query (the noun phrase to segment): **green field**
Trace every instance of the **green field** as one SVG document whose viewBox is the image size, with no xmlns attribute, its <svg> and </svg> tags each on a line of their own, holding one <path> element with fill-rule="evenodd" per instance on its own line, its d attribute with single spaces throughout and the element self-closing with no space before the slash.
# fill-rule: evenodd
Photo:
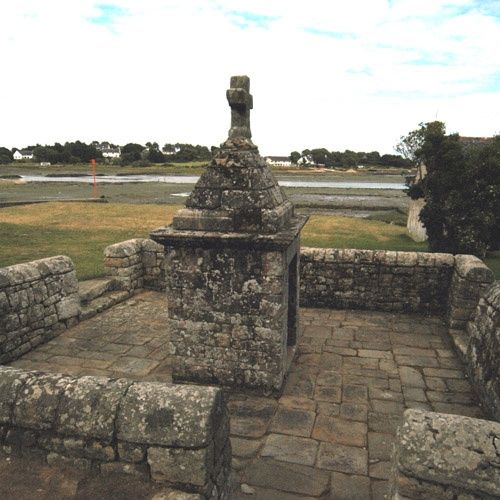
<svg viewBox="0 0 500 500">
<path fill-rule="evenodd" d="M 0 231 L 2 242 L 0 249 L 0 267 L 60 254 L 68 255 L 73 259 L 80 280 L 103 275 L 103 250 L 107 245 L 135 237 L 147 237 L 151 230 L 170 222 L 179 205 L 152 205 L 69 203 L 54 202 L 42 204 L 12 207 L 0 210 Z M 302 245 L 307 246 L 422 251 L 426 250 L 426 243 L 416 243 L 406 236 L 406 228 L 378 221 L 327 215 L 312 215 L 302 233 Z M 488 259 L 488 264 L 495 269 L 496 275 L 500 278 L 500 254 Z"/>
</svg>

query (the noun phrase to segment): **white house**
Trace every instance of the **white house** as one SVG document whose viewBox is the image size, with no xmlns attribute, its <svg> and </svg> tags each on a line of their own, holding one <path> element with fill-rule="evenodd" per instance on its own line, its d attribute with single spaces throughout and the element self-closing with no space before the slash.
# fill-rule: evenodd
<svg viewBox="0 0 500 500">
<path fill-rule="evenodd" d="M 266 163 L 270 166 L 274 166 L 289 167 L 293 164 L 292 163 L 290 158 L 285 156 L 267 156 L 265 157 Z"/>
<path fill-rule="evenodd" d="M 169 145 L 169 147 L 165 147 L 165 145 L 162 149 L 162 153 L 167 156 L 173 155 L 179 152 L 181 148 L 175 146 Z"/>
<path fill-rule="evenodd" d="M 34 154 L 32 150 L 27 150 L 23 149 L 25 150 L 16 150 L 14 154 L 13 155 L 14 160 L 31 160 L 34 158 Z"/>
<path fill-rule="evenodd" d="M 315 165 L 312 155 L 303 155 L 305 156 L 301 156 L 297 162 L 298 165 L 308 166 Z"/>
<path fill-rule="evenodd" d="M 121 150 L 120 147 L 112 148 L 114 147 L 108 147 L 110 148 L 105 148 L 101 149 L 101 152 L 104 158 L 120 158 L 121 154 Z"/>
<path fill-rule="evenodd" d="M 101 152 L 104 158 L 120 158 L 121 154 L 121 150 L 120 147 L 116 147 L 108 142 L 103 142 L 99 143 L 95 140 L 92 144 L 97 150 Z"/>
</svg>

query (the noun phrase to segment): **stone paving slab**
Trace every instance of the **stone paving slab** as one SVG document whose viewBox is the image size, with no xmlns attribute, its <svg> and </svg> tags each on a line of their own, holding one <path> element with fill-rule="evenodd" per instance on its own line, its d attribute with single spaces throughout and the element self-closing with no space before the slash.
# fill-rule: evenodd
<svg viewBox="0 0 500 500">
<path fill-rule="evenodd" d="M 444 325 L 440 319 L 413 315 L 347 310 L 301 309 L 299 343 L 281 397 L 265 397 L 239 393 L 229 394 L 234 469 L 237 486 L 235 497 L 253 499 L 331 498 L 382 499 L 386 495 L 390 456 L 396 430 L 405 408 L 416 408 L 479 417 L 483 415 L 460 363 L 453 350 Z M 92 374 L 148 380 L 171 381 L 165 323 L 166 312 L 165 295 L 155 292 L 145 292 L 74 327 L 11 364 L 18 367 L 76 374 Z"/>
</svg>

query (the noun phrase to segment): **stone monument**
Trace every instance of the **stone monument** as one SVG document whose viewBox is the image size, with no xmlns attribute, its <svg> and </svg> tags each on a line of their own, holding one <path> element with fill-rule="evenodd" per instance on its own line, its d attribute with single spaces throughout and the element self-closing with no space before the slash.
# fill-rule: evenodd
<svg viewBox="0 0 500 500">
<path fill-rule="evenodd" d="M 296 343 L 297 328 L 300 231 L 307 220 L 305 216 L 295 216 L 293 206 L 286 198 L 251 139 L 250 116 L 253 103 L 248 76 L 233 76 L 226 95 L 231 109 L 231 125 L 228 138 L 215 154 L 187 200 L 185 208 L 178 211 L 171 225 L 152 231 L 151 238 L 165 246 L 165 267 L 168 308 L 168 328 L 174 381 L 206 383 L 255 389 L 262 392 L 280 391 Z"/>
</svg>

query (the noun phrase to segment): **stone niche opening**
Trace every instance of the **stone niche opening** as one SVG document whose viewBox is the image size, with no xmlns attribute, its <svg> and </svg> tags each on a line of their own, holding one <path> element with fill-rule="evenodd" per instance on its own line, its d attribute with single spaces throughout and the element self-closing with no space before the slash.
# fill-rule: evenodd
<svg viewBox="0 0 500 500">
<path fill-rule="evenodd" d="M 298 315 L 299 299 L 299 257 L 297 253 L 292 259 L 288 266 L 287 278 L 288 282 L 288 294 L 286 299 L 287 305 L 287 346 L 291 348 L 295 347 L 297 342 Z"/>
<path fill-rule="evenodd" d="M 215 154 L 187 200 L 185 208 L 178 211 L 171 225 L 152 231 L 151 238 L 165 247 L 165 269 L 168 310 L 168 329 L 174 381 L 205 383 L 252 389 L 266 393 L 280 391 L 297 341 L 300 232 L 308 217 L 295 215 L 293 206 L 287 199 L 251 139 L 249 115 L 253 100 L 249 92 L 249 78 L 244 76 L 231 78 L 231 88 L 226 92 L 232 114 L 229 137 Z"/>
</svg>

